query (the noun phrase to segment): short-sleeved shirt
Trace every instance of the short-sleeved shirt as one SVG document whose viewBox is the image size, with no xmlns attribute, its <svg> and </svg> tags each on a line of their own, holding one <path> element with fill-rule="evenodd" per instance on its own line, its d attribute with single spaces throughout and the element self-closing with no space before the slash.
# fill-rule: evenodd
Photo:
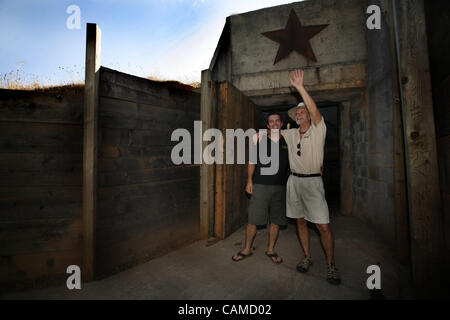
<svg viewBox="0 0 450 320">
<path fill-rule="evenodd" d="M 287 179 L 289 176 L 289 169 L 288 148 L 287 144 L 284 138 L 281 135 L 279 140 L 275 141 L 267 137 L 265 134 L 263 140 L 261 138 L 257 143 L 257 161 L 253 178 L 253 182 L 256 184 L 273 185 L 286 185 Z M 267 144 L 267 156 L 270 157 L 272 152 L 271 150 L 274 148 L 278 148 L 279 160 L 279 164 L 278 171 L 273 175 L 265 175 L 261 174 L 261 168 L 268 167 L 272 164 L 262 164 L 259 157 L 259 148 L 265 146 L 264 141 L 271 142 Z"/>
<path fill-rule="evenodd" d="M 315 126 L 312 121 L 310 127 L 303 136 L 300 142 L 300 135 L 299 128 L 283 130 L 281 130 L 281 134 L 285 139 L 289 148 L 289 162 L 291 171 L 296 173 L 305 174 L 313 174 L 320 173 L 323 162 L 326 131 L 326 127 L 323 115 L 321 121 Z M 301 145 L 300 149 L 301 151 L 301 156 L 298 156 L 297 152 L 299 142 Z"/>
</svg>

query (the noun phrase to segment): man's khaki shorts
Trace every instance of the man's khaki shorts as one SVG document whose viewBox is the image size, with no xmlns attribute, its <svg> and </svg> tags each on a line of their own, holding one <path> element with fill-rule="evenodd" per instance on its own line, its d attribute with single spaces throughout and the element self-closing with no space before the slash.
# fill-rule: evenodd
<svg viewBox="0 0 450 320">
<path fill-rule="evenodd" d="M 287 184 L 286 199 L 287 217 L 296 219 L 303 218 L 311 223 L 320 224 L 329 224 L 329 212 L 327 203 L 325 198 L 325 194 L 322 177 L 297 177 L 290 174 Z"/>
<path fill-rule="evenodd" d="M 276 224 L 282 226 L 287 225 L 286 212 L 286 187 L 283 185 L 273 185 L 253 184 L 253 193 L 251 197 L 248 209 L 248 223 L 255 225 L 265 225 L 268 223 Z"/>
</svg>

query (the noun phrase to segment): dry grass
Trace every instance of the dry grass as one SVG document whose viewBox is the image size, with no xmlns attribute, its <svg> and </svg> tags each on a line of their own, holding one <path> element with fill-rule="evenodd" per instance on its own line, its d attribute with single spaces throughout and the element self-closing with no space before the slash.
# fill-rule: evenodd
<svg viewBox="0 0 450 320">
<path fill-rule="evenodd" d="M 188 86 L 194 88 L 192 89 L 197 89 L 201 87 L 201 83 L 199 82 L 194 82 L 186 83 L 176 80 L 172 80 L 166 79 L 156 76 L 147 76 L 146 78 L 153 81 L 168 83 L 178 84 L 181 86 Z"/>
<path fill-rule="evenodd" d="M 76 68 L 75 64 L 73 70 L 62 67 L 58 67 L 59 70 L 67 74 L 67 81 L 59 84 L 46 84 L 36 75 L 25 75 L 21 68 L 23 64 L 22 62 L 16 69 L 6 73 L 0 73 L 0 89 L 42 91 L 47 91 L 56 88 L 69 88 L 82 87 L 84 86 L 84 82 L 80 80 L 80 72 Z M 154 76 L 147 76 L 146 78 L 153 81 L 162 82 L 168 85 L 185 89 L 197 91 L 201 86 L 201 82 L 194 82 L 186 83 L 176 80 L 163 79 L 162 77 Z M 46 83 L 52 83 L 51 79 L 47 79 Z"/>
<path fill-rule="evenodd" d="M 37 82 L 29 83 L 22 83 L 14 81 L 15 82 L 9 82 L 1 83 L 0 85 L 0 89 L 20 90 L 35 91 L 47 91 L 52 90 L 56 88 L 71 88 L 84 87 L 84 83 L 83 82 L 75 83 L 70 83 L 58 85 L 42 85 Z"/>
<path fill-rule="evenodd" d="M 40 87 L 39 81 L 35 80 L 30 82 L 25 80 L 21 75 L 20 73 L 20 69 L 19 68 L 16 70 L 8 72 L 10 73 L 1 74 L 0 77 L 0 88 L 6 89 L 25 90 L 34 90 Z"/>
<path fill-rule="evenodd" d="M 48 78 L 45 85 L 44 82 L 38 75 L 25 75 L 21 68 L 24 64 L 24 62 L 20 62 L 16 69 L 11 71 L 7 73 L 0 73 L 0 89 L 21 90 L 49 90 L 56 87 L 62 87 L 67 88 L 84 86 L 84 83 L 81 79 L 80 71 L 76 71 L 78 66 L 74 65 L 73 69 L 61 67 L 57 68 L 62 72 L 67 73 L 67 77 L 69 80 L 59 84 L 47 84 L 53 82 Z"/>
</svg>

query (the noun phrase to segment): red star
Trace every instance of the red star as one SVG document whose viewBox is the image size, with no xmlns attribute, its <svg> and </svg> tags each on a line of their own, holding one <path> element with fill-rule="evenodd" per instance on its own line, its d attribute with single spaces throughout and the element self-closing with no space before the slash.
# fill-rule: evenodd
<svg viewBox="0 0 450 320">
<path fill-rule="evenodd" d="M 264 32 L 261 34 L 280 44 L 274 63 L 275 64 L 289 55 L 294 50 L 311 60 L 317 62 L 316 58 L 309 42 L 309 40 L 329 25 L 328 24 L 311 26 L 302 26 L 301 23 L 293 9 L 292 8 L 285 29 L 276 30 L 274 31 Z"/>
</svg>

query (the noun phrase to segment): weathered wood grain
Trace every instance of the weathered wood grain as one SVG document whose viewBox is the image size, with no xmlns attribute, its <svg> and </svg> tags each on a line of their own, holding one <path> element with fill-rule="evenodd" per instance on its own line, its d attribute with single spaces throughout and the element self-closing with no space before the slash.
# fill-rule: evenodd
<svg viewBox="0 0 450 320">
<path fill-rule="evenodd" d="M 28 220 L 41 221 L 45 221 L 48 219 L 75 219 L 81 216 L 82 205 L 81 198 L 81 186 L 77 193 L 79 193 L 79 199 L 74 199 L 59 197 L 38 198 L 27 200 L 17 197 L 16 195 L 14 199 L 0 200 L 0 222 L 24 221 Z M 41 186 L 35 188 L 35 190 L 29 189 L 30 191 L 38 193 Z"/>
<path fill-rule="evenodd" d="M 195 241 L 199 238 L 199 226 L 198 221 L 184 219 L 182 223 L 173 224 L 168 228 L 158 229 L 151 233 L 132 235 L 127 239 L 121 242 L 115 243 L 98 249 L 98 260 L 99 262 L 97 266 L 103 276 L 118 272 L 131 266 L 158 257 L 178 248 L 189 244 Z"/>
<path fill-rule="evenodd" d="M 33 172 L 39 172 L 46 173 L 52 171 L 52 172 L 67 173 L 75 172 L 82 173 L 82 168 L 81 164 L 82 160 L 82 154 L 63 154 L 57 153 L 53 154 L 19 153 L 0 153 L 0 172 L 20 173 Z"/>
<path fill-rule="evenodd" d="M 96 24 L 88 23 L 86 29 L 86 39 L 84 103 L 83 153 L 83 267 L 83 280 L 90 281 L 94 279 L 95 271 L 95 228 L 96 206 L 97 180 L 98 125 L 99 103 L 100 62 L 101 40 L 101 33 L 100 29 Z"/>
<path fill-rule="evenodd" d="M 69 264 L 81 265 L 82 231 L 81 217 L 82 213 L 82 104 L 83 96 L 82 87 L 78 88 L 50 91 L 24 91 L 0 90 L 0 243 L 1 260 L 0 267 L 0 287 L 7 288 L 30 287 L 41 281 L 42 286 L 61 276 Z"/>
<path fill-rule="evenodd" d="M 234 164 L 216 165 L 216 174 L 215 215 L 215 231 L 217 236 L 221 238 L 225 238 L 239 228 L 247 219 L 247 205 L 248 201 L 246 197 L 245 190 L 247 175 L 246 164 L 237 164 L 237 145 L 235 142 L 234 147 Z M 220 83 L 217 94 L 218 106 L 217 113 L 218 125 L 223 131 L 225 136 L 225 129 L 235 129 L 240 128 L 244 130 L 254 127 L 254 104 L 244 95 L 237 89 L 228 83 Z M 226 153 L 223 158 L 226 159 Z"/>
<path fill-rule="evenodd" d="M 36 220 L 14 221 L 0 222 L 0 240 L 2 244 L 0 251 L 0 256 L 13 256 L 21 254 L 28 254 L 40 252 L 71 250 L 75 252 L 81 249 L 82 242 L 82 226 L 81 219 L 76 219 L 71 218 L 67 219 L 42 219 Z"/>
<path fill-rule="evenodd" d="M 44 154 L 53 153 L 69 153 L 82 154 L 82 140 L 83 135 L 82 128 L 76 125 L 52 124 L 26 123 L 19 124 L 15 123 L 3 122 L 0 126 L 0 153 L 40 153 Z"/>
<path fill-rule="evenodd" d="M 58 123 L 77 124 L 81 125 L 83 113 L 83 101 L 82 88 L 74 88 L 72 89 L 54 93 L 30 91 L 14 90 L 0 89 L 0 121 L 52 123 Z"/>
<path fill-rule="evenodd" d="M 160 168 L 132 171 L 107 172 L 99 173 L 99 186 L 103 187 L 110 186 L 116 186 L 130 184 L 154 183 L 165 180 L 181 179 L 198 177 L 199 173 L 199 166 L 192 165 L 183 167 L 179 166 L 174 166 L 166 168 Z"/>
<path fill-rule="evenodd" d="M 172 87 L 168 85 L 128 75 L 101 67 L 99 123 L 98 186 L 98 213 L 96 230 L 97 240 L 96 247 L 99 275 L 103 275 L 148 259 L 197 238 L 199 230 L 199 165 L 174 165 L 171 158 L 172 148 L 180 142 L 171 140 L 172 132 L 178 128 L 187 129 L 191 134 L 192 157 L 193 153 L 193 138 L 194 121 L 200 119 L 200 94 Z"/>
<path fill-rule="evenodd" d="M 406 169 L 409 198 L 409 218 L 411 254 L 413 278 L 417 292 L 426 297 L 431 297 L 434 293 L 433 288 L 437 287 L 442 280 L 440 269 L 443 265 L 443 232 L 436 145 L 436 140 L 431 87 L 423 0 L 406 1 L 402 0 L 399 4 L 399 30 L 403 97 L 404 109 L 403 117 L 405 118 Z"/>
<path fill-rule="evenodd" d="M 120 199 L 120 202 L 114 203 L 102 202 L 99 206 L 99 211 L 97 224 L 99 248 L 109 244 L 123 241 L 134 235 L 142 233 L 151 233 L 156 230 L 171 229 L 174 224 L 192 219 L 199 222 L 199 215 L 192 215 L 187 210 L 198 208 L 197 200 L 198 196 L 187 191 L 188 188 L 195 190 L 198 194 L 198 187 L 192 183 L 185 183 L 185 187 L 176 189 L 176 184 L 181 182 L 170 183 L 171 188 L 160 186 L 161 190 L 145 196 L 125 197 Z M 182 190 L 187 194 L 191 193 L 191 198 L 183 197 Z M 161 197 L 166 197 L 168 201 L 160 201 Z"/>
<path fill-rule="evenodd" d="M 0 258 L 0 293 L 5 292 L 9 292 L 12 290 L 22 290 L 47 286 L 59 286 L 64 283 L 67 278 L 66 268 L 70 265 L 81 265 L 81 248 L 78 250 L 51 251 L 10 255 L 2 255 Z"/>
<path fill-rule="evenodd" d="M 200 119 L 198 110 L 191 110 L 187 111 L 176 109 L 171 109 L 123 100 L 114 99 L 103 97 L 99 99 L 101 104 L 100 113 L 100 124 L 102 128 L 122 128 L 139 129 L 170 128 L 172 131 L 178 128 L 193 128 L 193 122 Z"/>
<path fill-rule="evenodd" d="M 211 187 L 214 191 L 213 180 L 214 178 L 213 173 L 214 171 L 209 168 L 214 165 L 206 164 L 203 160 L 200 169 L 200 226 L 202 238 L 206 238 L 213 235 L 210 229 L 210 226 L 213 222 L 211 218 L 212 216 L 212 204 L 214 203 L 214 199 L 210 193 Z M 213 108 L 213 100 L 215 97 L 214 89 L 212 87 L 213 83 L 211 80 L 211 70 L 202 70 L 201 103 L 200 117 L 202 121 L 202 138 L 205 131 L 211 128 L 215 128 L 215 120 Z M 207 147 L 208 142 L 202 141 L 201 143 L 203 151 Z M 203 154 L 201 156 L 203 159 Z"/>
<path fill-rule="evenodd" d="M 199 107 L 200 95 L 194 91 L 180 89 L 162 82 L 153 81 L 143 78 L 133 76 L 102 67 L 101 74 L 102 83 L 100 89 L 100 95 L 103 96 L 121 99 L 139 103 L 146 103 L 155 106 L 166 107 L 172 109 L 179 109 L 187 111 L 192 110 L 199 112 Z"/>
</svg>

